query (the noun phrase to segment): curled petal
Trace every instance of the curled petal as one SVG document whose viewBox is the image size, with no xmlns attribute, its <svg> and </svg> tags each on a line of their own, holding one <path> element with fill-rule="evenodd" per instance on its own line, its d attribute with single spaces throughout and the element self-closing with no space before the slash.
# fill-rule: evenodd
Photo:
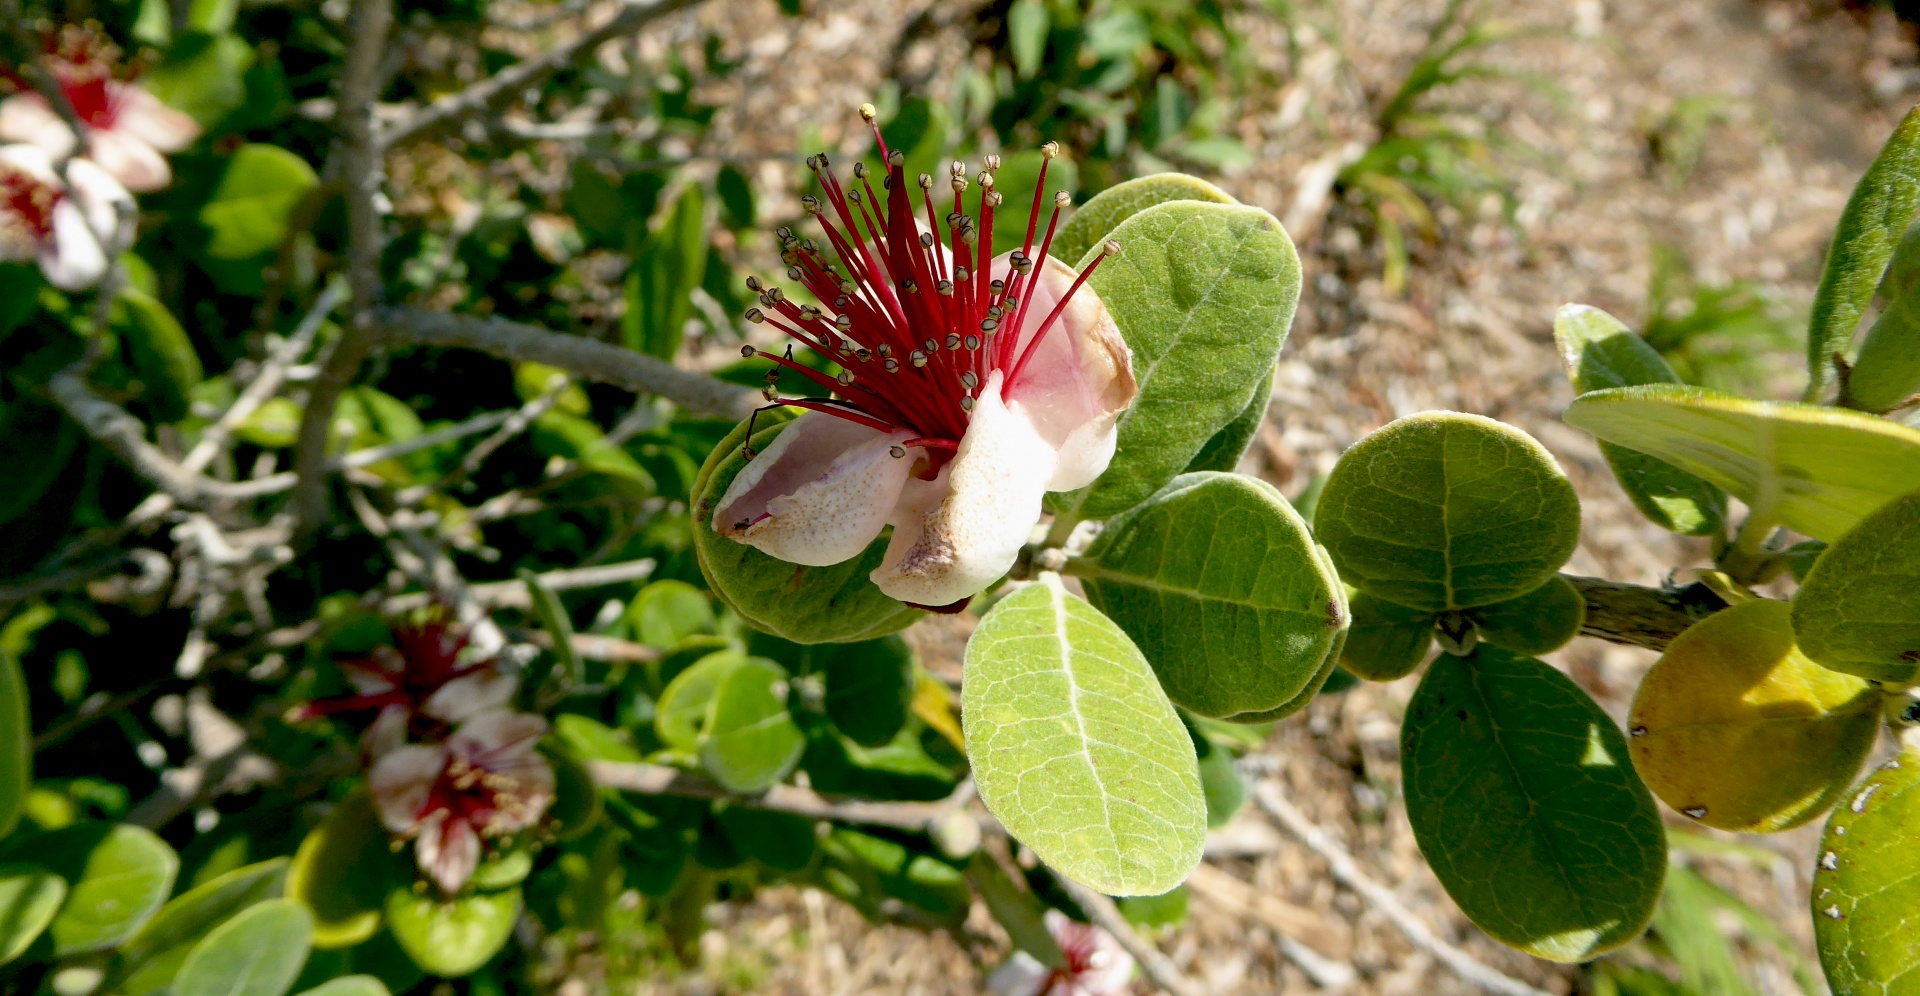
<svg viewBox="0 0 1920 996">
<path fill-rule="evenodd" d="M 1008 405 L 1023 412 L 1038 432 L 1060 455 L 1048 491 L 1073 490 L 1090 484 L 1107 468 L 1115 449 L 1119 416 L 1132 402 L 1139 391 L 1132 367 L 1132 355 L 1103 301 L 1089 286 L 1081 285 L 1017 378 L 1004 392 Z M 1077 273 L 1063 262 L 1049 255 L 1038 269 L 1033 297 L 1022 320 L 1020 348 L 1024 350 L 1041 324 L 1071 288 Z M 995 275 L 1003 273 L 1001 260 L 996 260 Z"/>
<path fill-rule="evenodd" d="M 418 867 L 447 894 L 457 893 L 471 877 L 479 861 L 481 846 L 479 836 L 467 820 L 443 811 L 432 815 L 422 824 L 415 848 Z"/>
<path fill-rule="evenodd" d="M 63 158 L 70 154 L 74 146 L 74 137 L 70 128 L 51 108 L 39 93 L 20 93 L 0 101 L 0 141 L 26 143 L 41 149 L 49 156 Z"/>
<path fill-rule="evenodd" d="M 86 159 L 74 159 L 67 164 L 67 178 L 70 183 L 70 193 L 83 212 L 90 229 L 109 253 L 118 253 L 131 241 L 133 219 L 136 209 L 132 194 L 101 167 Z"/>
<path fill-rule="evenodd" d="M 788 425 L 765 450 L 754 457 L 733 481 L 714 511 L 712 526 L 717 533 L 790 563 L 814 566 L 834 565 L 858 555 L 879 533 L 893 511 L 913 464 L 924 451 L 915 448 L 903 458 L 892 456 L 892 448 L 913 437 L 902 430 L 889 434 L 821 412 L 807 412 Z"/>
<path fill-rule="evenodd" d="M 383 823 L 390 832 L 411 833 L 419 822 L 433 786 L 449 760 L 444 746 L 406 745 L 394 749 L 379 759 L 368 773 L 369 786 Z"/>
<path fill-rule="evenodd" d="M 998 371 L 988 376 L 956 455 L 933 482 L 909 481 L 892 521 L 894 530 L 883 562 L 869 577 L 886 594 L 901 601 L 924 606 L 944 606 L 973 596 L 1004 575 L 1013 565 L 1039 519 L 1044 494 L 1055 470 L 1055 450 L 1026 416 L 1002 403 Z"/>
<path fill-rule="evenodd" d="M 450 680 L 432 693 L 421 705 L 420 712 L 451 723 L 460 723 L 481 713 L 506 706 L 512 699 L 517 689 L 518 677 L 492 666 L 487 666 Z"/>
<path fill-rule="evenodd" d="M 505 767 L 530 754 L 547 729 L 547 722 L 540 716 L 503 709 L 496 709 L 473 716 L 463 723 L 449 739 L 447 749 L 477 767 L 493 771 L 504 771 Z"/>
<path fill-rule="evenodd" d="M 162 189 L 171 182 L 171 172 L 165 157 L 151 145 L 141 139 L 117 129 L 94 130 L 89 137 L 88 156 L 108 174 L 131 191 L 144 192 Z"/>
<path fill-rule="evenodd" d="M 41 245 L 38 257 L 39 267 L 50 283 L 64 290 L 77 291 L 94 286 L 105 274 L 108 264 L 106 255 L 81 210 L 71 198 L 64 198 L 54 205 L 52 212 L 52 238 Z"/>
<path fill-rule="evenodd" d="M 139 86 L 122 84 L 114 87 L 113 99 L 115 106 L 114 130 L 122 131 L 162 152 L 178 152 L 193 142 L 201 134 L 201 127 L 191 116 L 168 106 Z"/>
</svg>

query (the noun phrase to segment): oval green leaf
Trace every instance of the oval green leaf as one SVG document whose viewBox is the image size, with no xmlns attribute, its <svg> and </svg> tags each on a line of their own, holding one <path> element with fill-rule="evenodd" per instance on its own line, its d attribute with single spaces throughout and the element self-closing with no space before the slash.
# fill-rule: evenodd
<svg viewBox="0 0 1920 996">
<path fill-rule="evenodd" d="M 825 711 L 836 728 L 856 743 L 866 747 L 877 747 L 890 743 L 906 724 L 916 688 L 918 671 L 911 647 L 898 635 L 890 635 L 877 640 L 831 647 L 815 656 L 825 676 Z"/>
<path fill-rule="evenodd" d="M 298 996 L 390 996 L 390 992 L 386 985 L 373 975 L 351 975 L 337 978 L 302 992 Z"/>
<path fill-rule="evenodd" d="M 1833 992 L 1857 996 L 1910 996 L 1920 992 L 1920 873 L 1920 850 L 1912 845 L 1920 829 L 1920 753 L 1909 748 L 1872 773 L 1828 821 L 1811 889 L 1814 933 L 1821 964 Z"/>
<path fill-rule="evenodd" d="M 1915 565 L 1920 564 L 1920 492 L 1888 502 L 1819 554 L 1793 601 L 1792 618 L 1795 635 L 1805 655 L 1824 667 L 1873 680 L 1907 683 L 1920 676 L 1920 586 Z"/>
<path fill-rule="evenodd" d="M 622 621 L 635 640 L 663 650 L 674 648 L 691 636 L 713 632 L 716 624 L 712 608 L 706 594 L 684 581 L 668 579 L 647 584 L 630 602 Z"/>
<path fill-rule="evenodd" d="M 390 931 L 403 951 L 425 972 L 445 978 L 463 977 L 484 965 L 506 944 L 521 909 L 521 888 L 489 893 L 473 893 L 446 901 L 434 895 L 416 893 L 409 887 L 400 887 L 390 893 L 384 908 Z"/>
<path fill-rule="evenodd" d="M 1680 378 L 1647 342 L 1606 312 L 1585 305 L 1569 304 L 1557 313 L 1554 328 L 1555 339 L 1576 393 L 1653 383 L 1680 383 Z M 1726 518 L 1726 496 L 1721 490 L 1661 460 L 1605 441 L 1599 446 L 1622 489 L 1645 516 L 1665 529 L 1686 535 L 1709 535 L 1721 532 Z"/>
<path fill-rule="evenodd" d="M 1408 817 L 1422 851 L 1442 884 L 1471 920 L 1494 938 L 1543 958 L 1568 963 L 1584 961 L 1633 940 L 1647 926 L 1658 900 L 1666 866 L 1665 837 L 1654 802 L 1629 763 L 1626 742 L 1608 715 L 1568 678 L 1538 660 L 1483 646 L 1467 657 L 1443 655 L 1432 664 L 1409 705 L 1401 736 Z"/>
<path fill-rule="evenodd" d="M 1201 450 L 1186 467 L 1185 472 L 1212 471 L 1227 473 L 1236 471 L 1243 456 L 1265 421 L 1272 399 L 1272 387 L 1277 374 L 1277 367 L 1269 372 L 1254 393 L 1245 410 L 1204 445 Z"/>
<path fill-rule="evenodd" d="M 1141 505 L 1113 519 L 1069 572 L 1083 580 L 1088 600 L 1122 628 L 1149 661 L 1171 701 L 1195 713 L 1216 718 L 1272 709 L 1296 697 L 1321 667 L 1347 620 L 1344 589 L 1302 520 L 1276 489 L 1262 481 L 1240 475 L 1205 472 L 1182 475 Z"/>
<path fill-rule="evenodd" d="M 291 989 L 311 949 L 313 918 L 305 906 L 291 899 L 272 899 L 255 904 L 212 931 L 189 952 L 170 988 L 176 996 L 282 996 Z"/>
<path fill-rule="evenodd" d="M 66 881 L 44 868 L 22 864 L 0 865 L 0 966 L 10 962 L 25 952 L 47 927 L 57 912 L 67 892 Z"/>
<path fill-rule="evenodd" d="M 1012 835 L 1060 873 L 1110 895 L 1158 895 L 1181 883 L 1198 863 L 1204 841 L 1207 810 L 1192 741 L 1143 656 L 1122 631 L 1091 606 L 1051 581 L 1020 589 L 993 606 L 972 636 L 965 650 L 962 711 L 966 747 L 982 800 Z"/>
<path fill-rule="evenodd" d="M 701 765 L 723 786 L 733 792 L 747 794 L 764 791 L 791 771 L 807 745 L 787 708 L 787 674 L 778 665 L 761 658 L 747 658 L 723 677 L 712 695 L 700 748 Z"/>
<path fill-rule="evenodd" d="M 388 889 L 411 878 L 389 846 L 389 838 L 366 790 L 359 789 L 340 800 L 322 823 L 307 834 L 295 854 L 287 876 L 286 895 L 304 903 L 314 916 L 313 942 L 316 947 L 334 950 L 363 942 L 378 931 Z"/>
<path fill-rule="evenodd" d="M 1662 459 L 1719 487 L 1759 510 L 1764 516 L 1817 539 L 1833 541 L 1890 499 L 1920 488 L 1920 431 L 1877 417 L 1848 410 L 1796 403 L 1754 401 L 1706 389 L 1671 385 L 1650 385 L 1593 392 L 1576 399 L 1563 417 L 1566 422 L 1607 441 Z"/>
<path fill-rule="evenodd" d="M 754 627 L 800 644 L 837 643 L 872 639 L 903 629 L 925 613 L 886 596 L 867 577 L 883 560 L 887 536 L 876 539 L 861 556 L 827 567 L 808 567 L 782 562 L 746 545 L 719 536 L 710 528 L 713 507 L 745 465 L 741 450 L 748 423 L 744 421 L 715 448 L 698 475 L 691 497 L 694 545 L 699 564 L 711 590 Z M 777 410 L 760 416 L 752 446 L 763 452 L 790 417 Z"/>
<path fill-rule="evenodd" d="M 670 747 L 686 752 L 697 752 L 710 724 L 714 696 L 723 679 L 735 669 L 744 665 L 746 657 L 736 651 L 719 651 L 705 656 L 676 676 L 662 693 L 655 714 L 655 731 L 660 740 Z"/>
<path fill-rule="evenodd" d="M 286 234 L 293 212 L 307 193 L 319 183 L 317 175 L 304 159 L 285 149 L 266 144 L 243 145 L 230 159 L 220 182 L 198 216 L 211 235 L 205 251 L 216 260 L 243 261 L 277 250 Z"/>
<path fill-rule="evenodd" d="M 171 847 L 147 829 L 125 824 L 83 821 L 60 829 L 10 838 L 4 857 L 15 862 L 28 858 L 64 879 L 70 885 L 64 902 L 48 928 L 56 958 L 98 950 L 119 944 L 146 922 L 170 895 L 180 861 Z"/>
<path fill-rule="evenodd" d="M 1381 599 L 1430 613 L 1486 605 L 1517 597 L 1544 584 L 1568 558 L 1579 538 L 1579 504 L 1572 487 L 1546 449 L 1523 432 L 1482 416 L 1448 412 L 1427 412 L 1395 420 L 1350 447 L 1329 476 L 1316 508 L 1315 531 L 1346 583 Z"/>
<path fill-rule="evenodd" d="M 1065 261 L 1078 261 L 1105 242 L 1112 231 L 1124 221 L 1149 208 L 1172 201 L 1196 201 L 1221 204 L 1237 204 L 1236 199 L 1212 184 L 1198 178 L 1180 173 L 1160 173 L 1128 180 L 1105 189 L 1080 206 L 1060 229 L 1053 244 L 1053 256 Z"/>
<path fill-rule="evenodd" d="M 1884 284 L 1891 300 L 1866 333 L 1846 381 L 1844 403 L 1864 411 L 1884 411 L 1902 403 L 1920 387 L 1920 294 L 1915 294 L 1915 274 L 1920 271 L 1920 224 L 1911 225 L 1895 249 Z"/>
<path fill-rule="evenodd" d="M 1434 613 L 1408 608 L 1376 598 L 1364 592 L 1355 592 L 1350 599 L 1351 624 L 1338 662 L 1356 676 L 1371 681 L 1393 681 L 1410 674 L 1425 661 L 1433 643 Z"/>
<path fill-rule="evenodd" d="M 1109 309 L 1129 347 L 1141 394 L 1119 420 L 1117 456 L 1096 483 L 1054 503 L 1079 519 L 1105 518 L 1140 503 L 1185 470 L 1213 437 L 1246 412 L 1258 386 L 1274 366 L 1291 324 L 1300 289 L 1300 266 L 1293 244 L 1279 222 L 1262 209 L 1237 205 L 1182 201 L 1160 204 L 1133 215 L 1109 234 L 1124 247 L 1121 255 L 1106 259 L 1089 281 Z"/>
<path fill-rule="evenodd" d="M 1630 712 L 1634 764 L 1652 791 L 1672 808 L 1710 827 L 1745 832 L 1772 832 L 1801 824 L 1830 808 L 1856 777 L 1879 730 L 1880 695 L 1863 680 L 1819 667 L 1796 648 L 1786 602 L 1756 599 L 1719 612 L 1680 633 L 1642 680 Z"/>
<path fill-rule="evenodd" d="M 1818 401 L 1833 369 L 1833 356 L 1847 349 L 1883 275 L 1896 244 L 1911 223 L 1920 204 L 1920 107 L 1914 109 L 1902 120 L 1855 187 L 1836 228 L 1810 314 L 1808 344 L 1810 376 L 1809 399 Z"/>
<path fill-rule="evenodd" d="M 224 922 L 260 901 L 280 897 L 290 862 L 283 857 L 238 868 L 172 899 L 121 948 L 106 989 L 128 996 L 141 996 L 167 987 L 197 943 Z"/>
<path fill-rule="evenodd" d="M 1515 653 L 1537 655 L 1548 653 L 1563 646 L 1579 634 L 1585 618 L 1585 601 L 1572 584 L 1557 575 L 1538 588 L 1516 598 L 1475 608 L 1466 613 L 1482 640 Z"/>
</svg>

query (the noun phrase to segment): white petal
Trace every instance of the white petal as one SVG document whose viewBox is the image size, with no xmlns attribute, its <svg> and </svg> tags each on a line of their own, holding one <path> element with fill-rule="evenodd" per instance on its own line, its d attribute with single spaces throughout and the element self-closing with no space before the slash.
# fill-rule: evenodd
<svg viewBox="0 0 1920 996">
<path fill-rule="evenodd" d="M 481 847 L 478 835 L 465 819 L 448 817 L 446 813 L 438 813 L 424 825 L 415 845 L 417 864 L 447 894 L 457 893 L 471 877 L 478 863 Z"/>
<path fill-rule="evenodd" d="M 343 660 L 337 664 L 344 676 L 360 695 L 378 694 L 391 691 L 398 687 L 398 677 L 405 666 L 393 648 L 385 646 L 375 647 L 368 659 Z"/>
<path fill-rule="evenodd" d="M 67 178 L 70 184 L 69 192 L 83 210 L 89 225 L 103 246 L 116 253 L 130 244 L 137 209 L 132 194 L 95 162 L 82 158 L 71 160 L 67 165 Z"/>
<path fill-rule="evenodd" d="M 974 595 L 1004 575 L 1012 566 L 1040 517 L 1042 499 L 1055 467 L 1055 450 L 1024 415 L 1005 406 L 1000 399 L 1000 373 L 996 370 L 986 380 L 957 453 L 934 482 L 909 481 L 892 522 L 894 529 L 883 563 L 869 577 L 885 594 L 902 601 L 925 606 L 945 606 Z"/>
<path fill-rule="evenodd" d="M 1017 949 L 989 974 L 985 981 L 985 987 L 990 996 L 1039 996 L 1051 974 L 1051 970 L 1025 951 Z"/>
<path fill-rule="evenodd" d="M 539 716 L 502 709 L 497 709 L 473 716 L 463 723 L 448 740 L 447 750 L 466 759 L 476 767 L 499 770 L 530 753 L 547 729 L 547 722 Z"/>
<path fill-rule="evenodd" d="M 113 130 L 122 131 L 162 152 L 177 152 L 187 147 L 201 132 L 201 127 L 191 116 L 170 107 L 137 85 L 123 84 L 114 86 L 115 113 Z"/>
<path fill-rule="evenodd" d="M 834 565 L 858 555 L 877 536 L 892 514 L 911 469 L 925 451 L 915 448 L 902 458 L 891 456 L 891 448 L 913 437 L 903 430 L 888 434 L 829 414 L 809 411 L 788 425 L 763 452 L 758 453 L 735 478 L 713 512 L 712 525 L 717 534 L 748 544 L 782 561 L 811 566 Z"/>
<path fill-rule="evenodd" d="M 420 712 L 453 723 L 459 723 L 480 713 L 505 706 L 511 701 L 517 689 L 517 676 L 489 666 L 446 682 L 422 703 Z"/>
<path fill-rule="evenodd" d="M 403 745 L 408 731 L 409 711 L 405 706 L 391 705 L 382 708 L 363 734 L 361 744 L 361 754 L 365 763 L 374 763 Z"/>
<path fill-rule="evenodd" d="M 88 157 L 131 192 L 146 192 L 164 188 L 171 180 L 170 169 L 164 156 L 142 139 L 118 130 L 95 130 L 89 135 Z"/>
<path fill-rule="evenodd" d="M 94 286 L 106 272 L 108 261 L 96 237 L 89 227 L 80 209 L 71 198 L 62 198 L 52 209 L 52 239 L 42 245 L 39 260 L 40 268 L 50 282 L 63 290 L 78 291 Z"/>
<path fill-rule="evenodd" d="M 445 746 L 405 745 L 394 749 L 381 758 L 368 773 L 368 784 L 384 825 L 394 833 L 408 833 L 415 827 L 433 785 L 446 765 L 447 753 Z"/>
<path fill-rule="evenodd" d="M 39 148 L 50 156 L 63 158 L 70 154 L 74 146 L 74 133 L 38 93 L 21 93 L 0 101 L 0 141 L 28 143 Z"/>
<path fill-rule="evenodd" d="M 1059 461 L 1048 487 L 1050 491 L 1072 490 L 1089 484 L 1105 471 L 1115 450 L 1118 418 L 1138 394 L 1131 353 L 1104 303 L 1090 287 L 1082 284 L 1015 381 L 1003 392 L 1010 406 L 1023 411 L 1039 432 L 1059 453 Z M 1049 255 L 1042 266 L 1020 326 L 1022 352 L 1072 285 L 1077 272 Z M 996 259 L 994 276 L 1004 276 L 1005 264 Z"/>
</svg>

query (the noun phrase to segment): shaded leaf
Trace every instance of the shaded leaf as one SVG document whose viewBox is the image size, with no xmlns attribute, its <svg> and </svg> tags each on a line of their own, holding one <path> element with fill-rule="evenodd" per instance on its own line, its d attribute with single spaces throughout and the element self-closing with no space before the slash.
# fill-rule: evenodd
<svg viewBox="0 0 1920 996">
<path fill-rule="evenodd" d="M 31 864 L 0 864 L 0 966 L 10 962 L 25 952 L 47 927 L 59 909 L 67 893 L 67 883 L 49 870 Z"/>
<path fill-rule="evenodd" d="M 1846 351 L 1881 279 L 1896 244 L 1911 223 L 1920 200 L 1920 108 L 1915 108 L 1901 121 L 1856 186 L 1838 222 L 1812 306 L 1808 332 L 1809 400 L 1818 400 L 1832 371 L 1833 355 Z"/>
<path fill-rule="evenodd" d="M 277 250 L 286 235 L 294 209 L 312 188 L 318 185 L 318 176 L 305 160 L 281 147 L 256 143 L 242 146 L 229 161 L 225 172 L 207 203 L 200 210 L 199 219 L 211 232 L 206 252 L 217 260 L 242 261 Z"/>
<path fill-rule="evenodd" d="M 367 940 L 378 931 L 388 890 L 411 877 L 389 846 L 389 839 L 368 793 L 360 788 L 339 801 L 323 822 L 306 835 L 295 854 L 286 881 L 286 896 L 305 903 L 314 916 L 313 944 L 322 950 L 347 947 Z"/>
<path fill-rule="evenodd" d="M 152 916 L 170 894 L 180 862 L 172 848 L 149 830 L 126 824 L 81 822 L 60 829 L 11 837 L 1 858 L 16 862 L 28 857 L 69 883 L 66 898 L 48 928 L 56 958 L 104 949 L 124 941 Z"/>
<path fill-rule="evenodd" d="M 288 873 L 289 859 L 282 857 L 232 870 L 171 900 L 120 948 L 108 987 L 127 996 L 136 996 L 166 988 L 199 941 L 220 925 L 257 903 L 280 896 Z"/>
<path fill-rule="evenodd" d="M 1357 592 L 1350 598 L 1351 624 L 1339 660 L 1341 665 L 1358 677 L 1374 681 L 1392 681 L 1409 674 L 1425 661 L 1433 642 L 1434 614 L 1404 607 L 1377 598 L 1364 592 Z"/>
<path fill-rule="evenodd" d="M 1793 631 L 1805 655 L 1822 666 L 1873 680 L 1907 683 L 1920 675 L 1920 606 L 1914 599 L 1920 568 L 1920 492 L 1889 501 L 1819 554 L 1795 596 L 1792 608 Z"/>
<path fill-rule="evenodd" d="M 255 904 L 212 931 L 191 950 L 173 982 L 171 991 L 179 996 L 283 996 L 294 984 L 311 948 L 313 921 L 308 909 L 294 900 L 272 899 Z"/>
<path fill-rule="evenodd" d="M 1482 640 L 1515 653 L 1539 655 L 1558 649 L 1578 635 L 1584 622 L 1586 605 L 1583 598 L 1570 582 L 1556 575 L 1538 588 L 1512 599 L 1478 607 L 1466 613 Z"/>
</svg>

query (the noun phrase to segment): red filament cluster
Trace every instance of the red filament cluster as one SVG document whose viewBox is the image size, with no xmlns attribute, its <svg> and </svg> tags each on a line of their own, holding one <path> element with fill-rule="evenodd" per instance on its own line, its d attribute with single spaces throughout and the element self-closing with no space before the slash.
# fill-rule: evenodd
<svg viewBox="0 0 1920 996">
<path fill-rule="evenodd" d="M 1022 248 L 1010 254 L 1005 279 L 992 276 L 994 212 L 1004 198 L 993 186 L 1000 157 L 990 155 L 972 183 L 962 162 L 951 165 L 952 211 L 941 217 L 934 206 L 931 175 L 919 175 L 923 218 L 910 196 L 902 153 L 888 149 L 869 104 L 859 110 L 872 129 L 886 169 L 877 192 L 865 164 L 855 163 L 852 183 L 844 188 L 822 153 L 807 160 L 826 198 L 803 197 L 803 206 L 818 219 L 830 251 L 784 227 L 778 231 L 788 278 L 807 288 L 825 307 L 794 303 L 779 288 L 748 278 L 762 305 L 745 313 L 750 321 L 767 323 L 840 366 L 837 379 L 794 361 L 790 355 L 764 354 L 780 368 L 794 371 L 839 395 L 834 399 L 783 398 L 769 385 L 770 407 L 789 406 L 820 411 L 885 432 L 912 432 L 904 446 L 926 447 L 932 459 L 929 478 L 960 444 L 976 400 L 994 371 L 1002 372 L 1002 392 L 1012 387 L 1073 296 L 1113 246 L 1089 263 L 1022 344 L 1020 333 L 1035 310 L 1035 289 L 1068 195 L 1059 192 L 1036 257 L 1034 247 L 1044 195 L 1047 165 L 1058 153 L 1057 144 L 1046 145 Z M 964 211 L 969 186 L 979 187 L 973 216 Z"/>
</svg>

